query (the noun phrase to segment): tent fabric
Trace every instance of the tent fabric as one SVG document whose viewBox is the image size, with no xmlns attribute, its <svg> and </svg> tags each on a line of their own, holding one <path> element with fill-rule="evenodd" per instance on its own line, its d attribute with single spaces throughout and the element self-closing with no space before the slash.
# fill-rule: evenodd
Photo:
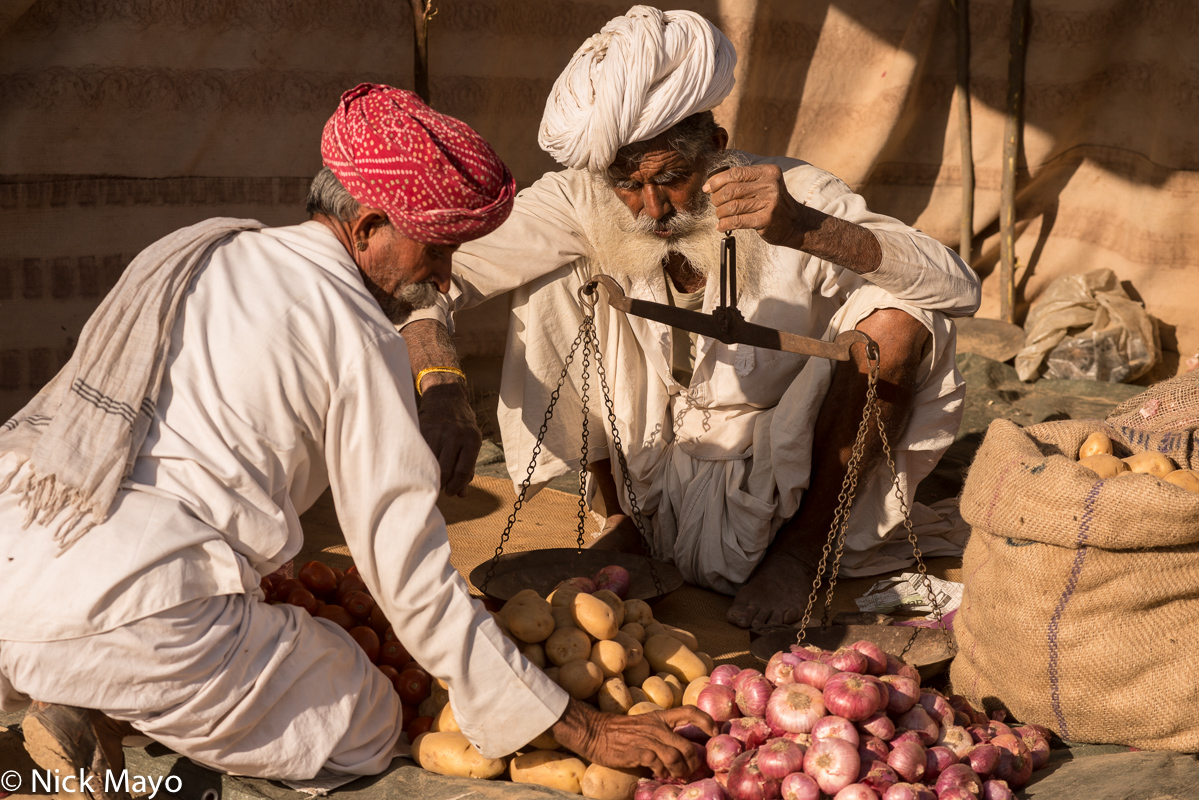
<svg viewBox="0 0 1199 800">
<path fill-rule="evenodd" d="M 300 221 L 308 182 L 320 166 L 320 130 L 342 92 L 363 81 L 413 86 L 412 23 L 408 5 L 377 0 L 332 0 L 316 3 L 245 0 L 196 4 L 167 0 L 10 0 L 0 13 L 0 282 L 0 418 L 14 414 L 65 362 L 88 315 L 138 250 L 171 231 L 214 216 L 252 217 L 274 225 Z M 1192 124 L 1199 92 L 1199 8 L 1185 0 L 1038 0 L 1031 8 L 1024 102 L 1026 124 L 1017 198 L 1018 319 L 1054 277 L 1107 266 L 1158 319 L 1167 362 L 1145 380 L 1175 374 L 1179 360 L 1199 351 L 1199 318 L 1190 312 L 1198 285 L 1199 126 Z M 727 34 L 738 50 L 735 88 L 715 113 L 741 150 L 802 158 L 843 178 L 878 211 L 907 221 L 956 248 L 961 204 L 953 5 L 940 0 L 683 0 L 670 4 L 703 13 Z M 439 0 L 429 23 L 429 81 L 432 107 L 466 121 L 490 141 L 523 187 L 557 165 L 536 144 L 538 123 L 554 80 L 582 42 L 633 3 L 604 0 Z M 1012 0 L 970 1 L 976 196 L 974 266 L 984 277 L 983 317 L 998 316 L 998 220 Z M 493 311 L 459 319 L 459 338 L 466 355 L 497 356 L 507 316 Z"/>
</svg>

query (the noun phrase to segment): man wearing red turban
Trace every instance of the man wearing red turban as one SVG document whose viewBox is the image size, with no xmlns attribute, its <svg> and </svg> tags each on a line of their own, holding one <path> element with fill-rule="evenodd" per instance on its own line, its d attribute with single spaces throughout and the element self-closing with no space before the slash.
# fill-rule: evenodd
<svg viewBox="0 0 1199 800">
<path fill-rule="evenodd" d="M 310 222 L 272 229 L 252 220 L 212 219 L 170 235 L 140 253 L 85 327 L 70 364 L 0 433 L 0 711 L 29 707 L 23 727 L 26 746 L 40 767 L 77 777 L 81 793 L 93 798 L 129 798 L 120 738 L 141 733 L 202 765 L 229 773 L 295 781 L 379 773 L 395 754 L 404 712 L 392 684 L 340 625 L 293 605 L 263 603 L 262 579 L 293 559 L 305 544 L 298 516 L 330 487 L 349 550 L 384 619 L 425 670 L 449 685 L 449 701 L 463 733 L 484 756 L 503 757 L 545 732 L 594 761 L 620 767 L 645 763 L 682 775 L 699 765 L 689 743 L 672 733 L 673 725 L 712 722 L 693 708 L 625 719 L 600 714 L 572 700 L 506 638 L 451 565 L 444 520 L 436 507 L 440 467 L 420 434 L 407 347 L 393 324 L 448 289 L 451 256 L 458 244 L 497 228 L 512 208 L 513 178 L 491 148 L 463 123 L 433 111 L 409 92 L 366 84 L 345 93 L 323 136 L 324 166 L 309 190 Z"/>
</svg>

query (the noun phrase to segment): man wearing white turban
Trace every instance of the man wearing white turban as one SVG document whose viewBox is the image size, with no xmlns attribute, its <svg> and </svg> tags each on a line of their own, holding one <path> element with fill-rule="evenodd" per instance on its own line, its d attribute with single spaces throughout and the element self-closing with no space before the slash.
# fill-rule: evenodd
<svg viewBox="0 0 1199 800">
<path fill-rule="evenodd" d="M 723 232 L 734 231 L 738 250 L 739 309 L 754 323 L 824 340 L 856 327 L 882 345 L 878 400 L 904 498 L 895 496 L 877 432 L 867 441 L 840 574 L 868 575 L 903 567 L 913 560 L 902 519 L 909 510 L 925 555 L 960 553 L 964 534 L 939 514 L 911 501 L 915 488 L 952 442 L 960 421 L 965 385 L 956 369 L 953 317 L 974 313 L 981 297 L 978 277 L 947 248 L 895 219 L 875 213 L 839 179 L 801 160 L 753 156 L 727 149 L 728 136 L 710 112 L 731 91 L 736 54 L 722 32 L 696 13 L 636 6 L 583 43 L 553 87 L 539 133 L 539 144 L 568 169 L 548 174 L 518 195 L 512 216 L 497 231 L 458 249 L 449 302 L 416 314 L 404 332 L 423 368 L 454 357 L 444 344 L 450 313 L 512 290 L 512 314 L 501 389 L 500 422 L 510 474 L 523 481 L 537 432 L 582 318 L 576 290 L 598 272 L 614 277 L 629 296 L 711 313 L 721 297 L 718 254 Z M 595 319 L 629 474 L 613 468 L 614 443 L 591 377 L 589 479 L 608 516 L 593 546 L 627 548 L 637 544 L 628 489 L 633 488 L 654 555 L 670 560 L 694 583 L 736 596 L 728 619 L 745 627 L 798 620 L 832 522 L 866 397 L 867 367 L 860 346 L 846 363 L 721 342 L 617 311 L 600 303 Z M 563 388 L 532 479 L 537 485 L 580 466 L 581 388 L 569 380 Z"/>
</svg>

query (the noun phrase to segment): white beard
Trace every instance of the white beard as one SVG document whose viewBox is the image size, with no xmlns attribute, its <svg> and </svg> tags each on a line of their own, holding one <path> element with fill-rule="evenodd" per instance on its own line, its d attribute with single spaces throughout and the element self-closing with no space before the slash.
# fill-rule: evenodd
<svg viewBox="0 0 1199 800">
<path fill-rule="evenodd" d="M 661 279 L 667 259 L 676 252 L 682 256 L 693 274 L 719 286 L 721 242 L 725 235 L 717 229 L 717 218 L 707 194 L 700 194 L 700 208 L 694 213 L 676 212 L 678 233 L 666 239 L 652 232 L 652 220 L 643 214 L 641 219 L 634 218 L 628 208 L 615 194 L 603 175 L 592 173 L 590 177 L 591 217 L 584 220 L 597 271 L 633 283 L 649 283 Z M 739 230 L 735 232 L 738 298 L 758 299 L 773 285 L 774 263 L 772 248 L 754 230 Z"/>
</svg>

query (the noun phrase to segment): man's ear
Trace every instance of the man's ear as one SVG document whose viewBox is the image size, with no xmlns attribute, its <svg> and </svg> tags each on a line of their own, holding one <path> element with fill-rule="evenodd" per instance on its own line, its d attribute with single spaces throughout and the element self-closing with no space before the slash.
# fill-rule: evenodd
<svg viewBox="0 0 1199 800">
<path fill-rule="evenodd" d="M 365 242 L 378 227 L 387 223 L 387 218 L 385 213 L 377 209 L 362 207 L 358 216 L 350 225 L 350 233 L 354 242 Z"/>
<path fill-rule="evenodd" d="M 717 127 L 716 131 L 713 134 L 712 141 L 714 146 L 717 151 L 722 151 L 727 148 L 729 140 L 729 135 L 726 129 L 722 127 Z"/>
</svg>

